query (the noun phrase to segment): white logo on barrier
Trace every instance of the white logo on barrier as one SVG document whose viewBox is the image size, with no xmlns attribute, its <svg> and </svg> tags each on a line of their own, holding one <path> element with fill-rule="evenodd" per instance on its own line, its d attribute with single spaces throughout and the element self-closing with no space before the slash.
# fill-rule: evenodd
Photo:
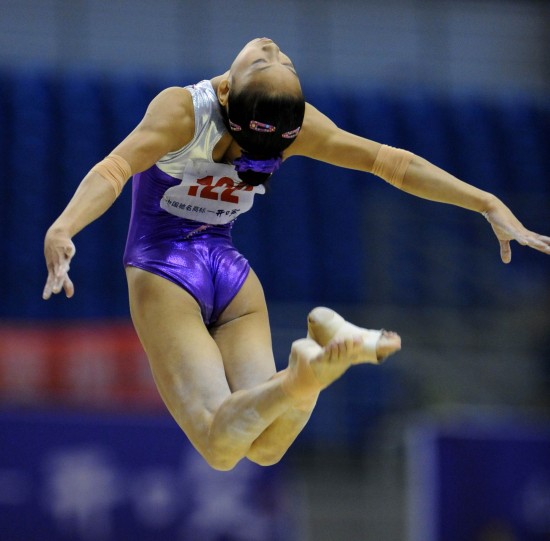
<svg viewBox="0 0 550 541">
<path fill-rule="evenodd" d="M 230 536 L 241 541 L 256 541 L 260 539 L 270 539 L 274 509 L 264 509 L 250 500 L 251 488 L 257 480 L 258 470 L 252 463 L 241 462 L 233 471 L 221 473 L 213 470 L 195 453 L 183 452 L 179 468 L 153 467 L 141 470 L 127 469 L 116 460 L 108 447 L 86 446 L 58 448 L 47 453 L 43 463 L 44 481 L 39 487 L 32 487 L 29 474 L 23 470 L 10 472 L 0 470 L 0 496 L 4 479 L 13 488 L 13 482 L 25 481 L 24 489 L 14 501 L 0 501 L 0 505 L 27 505 L 32 499 L 32 492 L 40 492 L 43 509 L 54 520 L 56 531 L 76 541 L 115 541 L 115 510 L 123 508 L 130 509 L 137 523 L 151 531 L 169 528 L 177 530 L 177 540 L 199 539 L 203 541 L 215 541 Z"/>
<path fill-rule="evenodd" d="M 68 533 L 78 533 L 81 539 L 88 540 L 110 539 L 111 535 L 111 522 L 110 511 L 122 498 L 121 483 L 116 469 L 107 453 L 101 448 L 87 447 L 85 448 L 60 450 L 50 455 L 45 464 L 46 482 L 44 489 L 44 505 L 64 531 Z"/>
</svg>

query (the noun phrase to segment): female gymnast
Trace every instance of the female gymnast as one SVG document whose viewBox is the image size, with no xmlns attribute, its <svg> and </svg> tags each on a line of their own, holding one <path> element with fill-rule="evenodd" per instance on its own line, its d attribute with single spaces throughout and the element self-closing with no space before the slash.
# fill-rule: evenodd
<svg viewBox="0 0 550 541">
<path fill-rule="evenodd" d="M 257 38 L 244 46 L 226 73 L 185 88 L 168 88 L 153 99 L 139 125 L 103 160 L 86 175 L 63 212 L 46 232 L 45 253 L 48 276 L 42 298 L 46 299 L 62 290 L 71 298 L 75 290 L 67 272 L 76 250 L 71 238 L 106 211 L 133 174 L 133 206 L 124 258 L 132 319 L 151 366 L 160 393 L 173 417 L 208 464 L 215 469 L 229 470 L 245 457 L 263 466 L 279 461 L 308 421 L 320 391 L 341 376 L 351 365 L 362 362 L 378 363 L 401 348 L 399 334 L 358 328 L 328 308 L 317 307 L 308 315 L 308 337 L 292 343 L 288 367 L 276 373 L 265 298 L 257 276 L 230 242 L 234 218 L 251 207 L 255 194 L 264 194 L 264 184 L 283 161 L 298 154 L 342 167 L 373 173 L 409 194 L 481 212 L 490 223 L 499 242 L 503 262 L 511 261 L 510 240 L 550 254 L 550 239 L 527 230 L 498 198 L 463 182 L 416 155 L 345 132 L 303 99 L 299 78 L 291 61 L 269 38 Z"/>
</svg>

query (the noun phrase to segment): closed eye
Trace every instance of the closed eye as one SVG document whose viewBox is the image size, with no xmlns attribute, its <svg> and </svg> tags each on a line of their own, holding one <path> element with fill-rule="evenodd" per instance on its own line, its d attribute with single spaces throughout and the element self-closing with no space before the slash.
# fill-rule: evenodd
<svg viewBox="0 0 550 541">
<path fill-rule="evenodd" d="M 263 58 L 259 58 L 251 63 L 251 66 L 257 66 L 260 64 L 267 64 L 264 66 L 258 67 L 256 71 L 262 71 L 271 67 L 272 67 L 273 64 L 268 62 L 267 60 Z M 297 76 L 297 73 L 292 63 L 281 63 L 281 65 L 285 66 L 292 73 Z"/>
</svg>

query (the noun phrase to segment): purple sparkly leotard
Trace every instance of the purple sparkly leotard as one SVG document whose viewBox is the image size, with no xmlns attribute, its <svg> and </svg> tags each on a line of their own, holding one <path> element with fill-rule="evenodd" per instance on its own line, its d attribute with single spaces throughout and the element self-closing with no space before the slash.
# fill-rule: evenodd
<svg viewBox="0 0 550 541">
<path fill-rule="evenodd" d="M 217 97 L 209 81 L 203 81 L 188 88 L 192 94 L 195 113 L 195 134 L 193 140 L 180 150 L 168 154 L 147 170 L 133 176 L 132 209 L 123 265 L 138 267 L 174 282 L 192 295 L 199 305 L 206 325 L 213 324 L 239 291 L 247 277 L 250 269 L 248 261 L 232 245 L 231 231 L 235 217 L 250 207 L 255 193 L 263 193 L 263 187 L 255 188 L 238 186 L 232 178 L 233 167 L 221 164 L 214 164 L 211 153 L 225 130 L 218 108 Z M 214 171 L 213 175 L 204 174 L 210 170 Z"/>
</svg>

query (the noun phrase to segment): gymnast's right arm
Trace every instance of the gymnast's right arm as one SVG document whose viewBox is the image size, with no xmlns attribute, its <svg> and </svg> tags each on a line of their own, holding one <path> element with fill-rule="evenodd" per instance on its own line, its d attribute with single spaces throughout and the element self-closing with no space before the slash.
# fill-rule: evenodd
<svg viewBox="0 0 550 541">
<path fill-rule="evenodd" d="M 191 95 L 187 90 L 175 87 L 164 90 L 150 104 L 143 119 L 138 125 L 112 152 L 109 156 L 94 166 L 81 182 L 72 198 L 62 213 L 49 228 L 45 236 L 44 251 L 48 275 L 42 297 L 46 300 L 63 289 L 67 297 L 72 297 L 74 293 L 74 286 L 68 275 L 71 260 L 75 253 L 72 237 L 107 211 L 115 201 L 129 177 L 150 167 L 168 152 L 179 149 L 192 139 L 194 130 L 194 113 Z"/>
</svg>

